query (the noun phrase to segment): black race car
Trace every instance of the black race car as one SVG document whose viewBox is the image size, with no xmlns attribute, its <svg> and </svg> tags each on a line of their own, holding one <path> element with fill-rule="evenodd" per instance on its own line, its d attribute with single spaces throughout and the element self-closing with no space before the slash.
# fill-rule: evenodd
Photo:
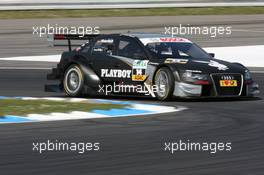
<svg viewBox="0 0 264 175">
<path fill-rule="evenodd" d="M 251 97 L 259 92 L 258 85 L 253 81 L 248 69 L 239 63 L 232 63 L 213 58 L 215 54 L 209 54 L 194 43 L 185 38 L 173 37 L 167 35 L 155 34 L 130 33 L 126 34 L 115 34 L 84 36 L 88 43 L 72 51 L 62 53 L 61 59 L 56 68 L 53 69 L 51 74 L 46 75 L 49 80 L 60 80 L 59 85 L 45 85 L 45 91 L 52 91 L 64 90 L 67 95 L 75 97 L 85 94 L 91 95 L 100 94 L 106 95 L 117 94 L 149 95 L 160 100 L 165 100 L 174 97 Z M 59 39 L 66 39 L 70 42 L 71 39 L 76 39 L 76 36 L 70 35 L 55 35 Z"/>
</svg>

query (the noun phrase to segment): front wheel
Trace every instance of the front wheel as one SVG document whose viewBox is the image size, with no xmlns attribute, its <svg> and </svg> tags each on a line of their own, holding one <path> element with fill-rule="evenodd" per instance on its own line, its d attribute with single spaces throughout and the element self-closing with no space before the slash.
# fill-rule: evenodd
<svg viewBox="0 0 264 175">
<path fill-rule="evenodd" d="M 160 100 L 167 100 L 172 97 L 174 88 L 174 80 L 173 76 L 171 72 L 168 68 L 164 67 L 162 68 L 161 68 L 156 72 L 154 80 L 154 85 L 155 83 L 156 89 L 155 93 L 156 97 Z"/>
<path fill-rule="evenodd" d="M 84 84 L 83 73 L 81 69 L 78 65 L 71 65 L 65 72 L 63 80 L 63 86 L 65 91 L 67 95 L 74 97 L 79 96 L 82 94 Z"/>
</svg>

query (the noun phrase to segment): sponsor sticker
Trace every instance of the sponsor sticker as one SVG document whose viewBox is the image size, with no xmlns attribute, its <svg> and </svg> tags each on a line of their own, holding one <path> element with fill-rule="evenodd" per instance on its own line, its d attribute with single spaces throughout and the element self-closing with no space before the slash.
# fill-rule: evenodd
<svg viewBox="0 0 264 175">
<path fill-rule="evenodd" d="M 226 65 L 218 63 L 218 62 L 210 60 L 210 61 L 208 65 L 212 67 L 217 67 L 218 70 L 225 70 L 229 69 Z"/>
<path fill-rule="evenodd" d="M 236 87 L 237 85 L 237 80 L 220 80 L 220 87 Z"/>
<path fill-rule="evenodd" d="M 102 43 L 107 43 L 111 44 L 115 41 L 114 40 L 110 38 L 108 39 L 103 39 L 98 41 Z"/>
<path fill-rule="evenodd" d="M 160 38 L 142 38 L 140 39 L 143 44 L 146 45 L 150 43 L 154 43 L 167 42 L 178 42 L 193 43 L 189 40 L 184 38 L 178 38 L 172 37 L 174 38 L 170 37 L 164 37 Z"/>
<path fill-rule="evenodd" d="M 144 81 L 146 78 L 146 72 L 147 66 L 149 61 L 147 60 L 136 60 L 133 62 L 132 73 L 132 81 Z"/>
<path fill-rule="evenodd" d="M 179 59 L 171 58 L 167 58 L 164 63 L 171 64 L 175 63 L 182 64 L 186 64 L 188 61 L 188 59 Z"/>
<path fill-rule="evenodd" d="M 131 76 L 131 70 L 127 70 L 113 69 L 101 69 L 101 77 L 105 77 L 118 78 L 130 78 Z"/>
<path fill-rule="evenodd" d="M 222 64 L 220 64 L 220 63 L 216 61 L 210 60 L 210 62 L 206 61 L 197 60 L 193 60 L 193 62 L 202 63 L 207 64 L 212 67 L 215 67 L 219 70 L 224 70 L 224 71 L 228 69 L 229 69 L 226 65 Z"/>
<path fill-rule="evenodd" d="M 170 38 L 160 38 L 160 42 L 191 42 L 187 39 L 183 38 L 172 38 L 168 37 Z"/>
</svg>

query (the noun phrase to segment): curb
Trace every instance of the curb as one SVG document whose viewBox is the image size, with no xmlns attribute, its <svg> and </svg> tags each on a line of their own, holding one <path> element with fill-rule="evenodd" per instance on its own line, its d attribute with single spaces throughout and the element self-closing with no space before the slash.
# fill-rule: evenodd
<svg viewBox="0 0 264 175">
<path fill-rule="evenodd" d="M 143 104 L 134 102 L 126 101 L 107 100 L 99 99 L 72 98 L 46 98 L 24 97 L 10 97 L 0 96 L 0 100 L 3 99 L 10 99 L 33 100 L 46 100 L 59 101 L 78 102 L 100 103 L 117 104 L 128 104 L 131 106 L 120 109 L 121 108 L 113 108 L 109 110 L 93 110 L 89 112 L 77 111 L 73 111 L 69 113 L 61 113 L 39 114 L 29 114 L 26 116 L 11 116 L 13 115 L 0 116 L 0 124 L 7 123 L 19 123 L 34 122 L 51 121 L 72 120 L 85 119 L 108 118 L 120 117 L 137 116 L 145 116 L 153 114 L 157 114 L 175 112 L 179 112 L 188 108 L 180 106 L 175 107 L 167 106 L 163 106 L 151 104 Z"/>
</svg>

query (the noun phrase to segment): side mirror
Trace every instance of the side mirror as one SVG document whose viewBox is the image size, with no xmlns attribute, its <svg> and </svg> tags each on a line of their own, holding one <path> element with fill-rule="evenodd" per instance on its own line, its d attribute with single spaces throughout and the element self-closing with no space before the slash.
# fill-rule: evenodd
<svg viewBox="0 0 264 175">
<path fill-rule="evenodd" d="M 213 59 L 215 56 L 215 54 L 213 53 L 209 53 L 209 54 Z"/>
</svg>

